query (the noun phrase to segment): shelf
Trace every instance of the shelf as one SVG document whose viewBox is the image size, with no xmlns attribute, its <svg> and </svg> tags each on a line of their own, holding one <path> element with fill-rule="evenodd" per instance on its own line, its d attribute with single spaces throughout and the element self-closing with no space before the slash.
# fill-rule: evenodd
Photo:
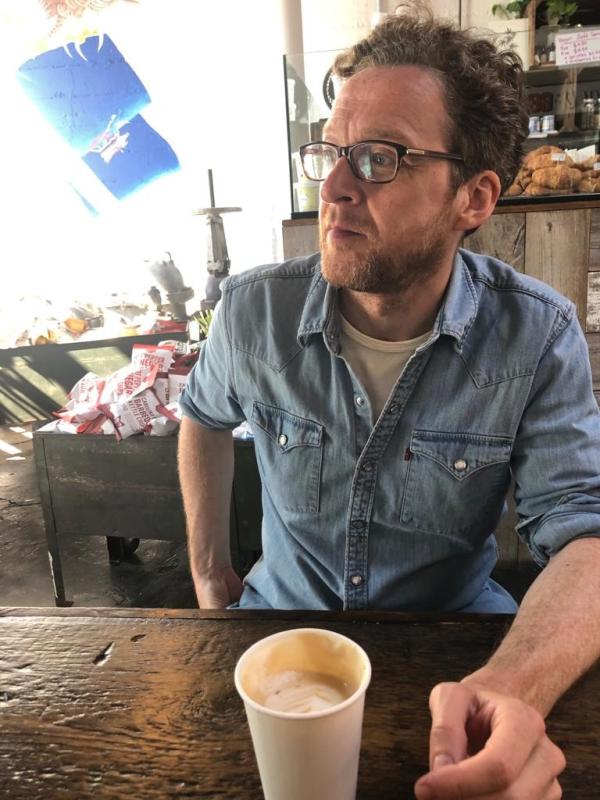
<svg viewBox="0 0 600 800">
<path fill-rule="evenodd" d="M 595 81 L 600 80 L 600 61 L 588 64 L 583 64 L 567 66 L 546 65 L 536 66 L 532 66 L 525 74 L 526 86 L 538 86 L 562 84 L 566 77 L 567 73 L 574 69 L 579 71 L 578 77 L 580 81 Z M 590 74 L 586 75 L 580 74 L 590 69 Z"/>
<path fill-rule="evenodd" d="M 555 71 L 560 72 L 568 71 L 572 69 L 591 69 L 600 67 L 600 61 L 595 61 L 593 62 L 583 62 L 566 65 L 559 65 L 554 63 L 550 64 L 531 65 L 527 71 L 527 74 L 532 73 Z"/>
<path fill-rule="evenodd" d="M 550 195 L 535 197 L 522 195 L 514 197 L 500 197 L 493 214 L 516 212 L 558 210 L 572 210 L 582 208 L 600 208 L 600 193 L 576 193 L 567 195 Z"/>
<path fill-rule="evenodd" d="M 600 208 L 600 193 L 576 193 L 568 195 L 551 195 L 536 197 L 525 196 L 509 197 L 500 197 L 493 214 L 511 213 L 533 211 L 537 212 L 551 210 L 571 210 L 585 208 Z M 290 219 L 282 220 L 283 227 L 289 227 L 311 225 L 318 225 L 318 212 L 293 212 Z"/>
</svg>

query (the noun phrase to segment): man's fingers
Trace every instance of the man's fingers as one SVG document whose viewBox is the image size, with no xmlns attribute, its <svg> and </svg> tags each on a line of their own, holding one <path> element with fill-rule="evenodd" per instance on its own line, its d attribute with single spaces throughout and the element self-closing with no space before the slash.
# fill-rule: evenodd
<svg viewBox="0 0 600 800">
<path fill-rule="evenodd" d="M 438 757 L 445 754 L 452 755 L 455 764 L 461 761 L 474 751 L 480 750 L 483 758 L 473 757 L 471 769 L 476 770 L 483 760 L 482 771 L 494 770 L 494 785 L 500 787 L 507 778 L 519 773 L 533 749 L 544 735 L 545 729 L 543 718 L 530 707 L 517 700 L 506 698 L 501 705 L 494 705 L 476 697 L 471 689 L 461 684 L 440 684 L 434 688 L 429 699 L 432 716 L 432 727 L 430 739 L 430 769 L 434 769 Z M 468 739 L 467 731 L 476 729 L 479 733 L 475 749 Z"/>
<path fill-rule="evenodd" d="M 529 760 L 520 773 L 508 784 L 494 790 L 488 780 L 480 775 L 474 777 L 470 772 L 471 762 L 475 759 L 469 759 L 443 772 L 431 773 L 416 783 L 415 793 L 418 800 L 466 800 L 470 798 L 479 800 L 483 797 L 487 800 L 507 800 L 507 798 L 536 798 L 536 800 L 561 800 L 562 791 L 556 776 L 564 768 L 564 758 L 561 752 L 547 739 L 533 751 Z M 552 749 L 558 753 L 551 753 Z"/>
<path fill-rule="evenodd" d="M 485 795 L 486 800 L 493 800 L 508 797 L 535 797 L 546 798 L 557 775 L 564 769 L 564 757 L 559 749 L 544 736 L 544 741 L 531 752 L 525 764 L 514 760 L 514 749 L 510 754 L 498 752 L 490 753 L 488 748 L 458 764 L 452 774 L 447 771 L 445 775 L 432 775 L 433 780 L 440 779 L 436 797 L 452 799 L 474 798 Z M 446 793 L 439 791 L 443 787 Z"/>
<path fill-rule="evenodd" d="M 541 800 L 553 800 L 560 797 L 560 787 L 556 778 L 564 770 L 565 762 L 563 754 L 546 736 L 544 722 L 539 714 L 521 702 L 512 698 L 504 698 L 503 702 L 495 705 L 483 698 L 474 703 L 472 693 L 463 687 L 471 699 L 471 706 L 454 685 L 439 685 L 432 694 L 431 702 L 433 723 L 431 753 L 432 771 L 416 784 L 416 795 L 419 799 L 433 797 L 443 800 L 460 800 L 485 796 L 487 800 L 504 800 L 508 797 L 535 797 Z M 465 706 L 470 723 L 474 717 L 479 717 L 476 727 L 481 730 L 487 728 L 489 735 L 483 747 L 474 755 L 443 769 L 434 769 L 433 764 L 437 754 L 450 751 L 457 738 L 452 725 L 445 722 L 449 714 L 457 714 L 455 721 L 464 720 Z"/>
<path fill-rule="evenodd" d="M 437 685 L 431 692 L 429 702 L 432 720 L 430 736 L 429 761 L 430 770 L 435 770 L 445 765 L 458 763 L 466 757 L 468 744 L 466 732 L 466 723 L 473 711 L 472 704 L 472 693 L 459 684 L 451 683 L 443 683 Z"/>
</svg>

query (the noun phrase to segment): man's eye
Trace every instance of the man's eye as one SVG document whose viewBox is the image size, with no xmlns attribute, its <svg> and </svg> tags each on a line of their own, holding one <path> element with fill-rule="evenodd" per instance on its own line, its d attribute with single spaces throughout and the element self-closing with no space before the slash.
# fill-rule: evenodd
<svg viewBox="0 0 600 800">
<path fill-rule="evenodd" d="M 384 166 L 392 162 L 392 158 L 389 153 L 379 152 L 374 152 L 371 157 L 374 164 L 378 166 Z"/>
</svg>

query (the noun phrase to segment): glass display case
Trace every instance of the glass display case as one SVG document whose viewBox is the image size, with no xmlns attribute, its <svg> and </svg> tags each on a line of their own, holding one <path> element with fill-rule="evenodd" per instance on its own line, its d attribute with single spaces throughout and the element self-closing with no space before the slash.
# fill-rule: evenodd
<svg viewBox="0 0 600 800">
<path fill-rule="evenodd" d="M 331 76 L 331 66 L 339 50 L 317 52 L 288 55 L 284 56 L 284 72 L 285 82 L 291 202 L 292 218 L 307 216 L 312 218 L 318 209 L 319 184 L 305 178 L 300 165 L 298 149 L 304 143 L 321 139 L 324 124 L 329 117 L 336 90 L 336 82 Z"/>
<path fill-rule="evenodd" d="M 526 154 L 522 167 L 513 184 L 500 202 L 504 204 L 514 204 L 547 202 L 556 198 L 562 201 L 581 200 L 584 196 L 600 198 L 600 27 L 573 28 L 563 29 L 540 25 L 531 37 L 532 65 L 526 73 L 526 100 L 530 121 L 530 133 L 525 145 Z M 338 50 L 288 55 L 284 57 L 291 209 L 291 218 L 314 217 L 318 209 L 319 184 L 304 178 L 299 161 L 298 149 L 304 142 L 320 139 L 339 85 L 331 75 L 331 67 Z M 567 59 L 573 34 L 587 40 L 586 63 L 556 64 L 556 42 L 562 47 L 560 58 Z M 573 43 L 574 58 L 582 57 L 581 44 Z M 598 61 L 588 61 L 594 48 L 598 51 Z M 557 36 L 566 33 L 569 37 L 565 46 Z M 554 46 L 554 55 L 548 55 Z"/>
</svg>

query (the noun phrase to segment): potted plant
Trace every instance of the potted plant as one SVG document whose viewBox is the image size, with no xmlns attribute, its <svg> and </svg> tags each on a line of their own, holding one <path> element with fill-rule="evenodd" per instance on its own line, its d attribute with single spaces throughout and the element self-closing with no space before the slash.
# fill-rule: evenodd
<svg viewBox="0 0 600 800">
<path fill-rule="evenodd" d="M 571 18 L 578 10 L 578 3 L 573 0 L 547 0 L 546 11 L 546 18 L 548 26 L 547 30 L 546 43 L 549 52 L 555 49 L 555 39 L 561 27 L 569 26 Z"/>
<path fill-rule="evenodd" d="M 530 0 L 510 0 L 512 1 L 505 4 L 497 3 L 492 6 L 492 14 L 499 19 L 512 19 L 525 18 L 527 9 Z"/>
<path fill-rule="evenodd" d="M 523 63 L 524 69 L 529 69 L 531 63 L 530 46 L 530 33 L 528 9 L 530 0 L 511 0 L 511 2 L 494 4 L 491 9 L 494 20 L 487 25 L 494 33 L 494 40 L 497 46 L 502 49 L 511 49 L 519 55 Z"/>
<path fill-rule="evenodd" d="M 571 17 L 578 11 L 578 3 L 571 0 L 547 0 L 546 17 L 549 26 L 569 26 Z"/>
</svg>

